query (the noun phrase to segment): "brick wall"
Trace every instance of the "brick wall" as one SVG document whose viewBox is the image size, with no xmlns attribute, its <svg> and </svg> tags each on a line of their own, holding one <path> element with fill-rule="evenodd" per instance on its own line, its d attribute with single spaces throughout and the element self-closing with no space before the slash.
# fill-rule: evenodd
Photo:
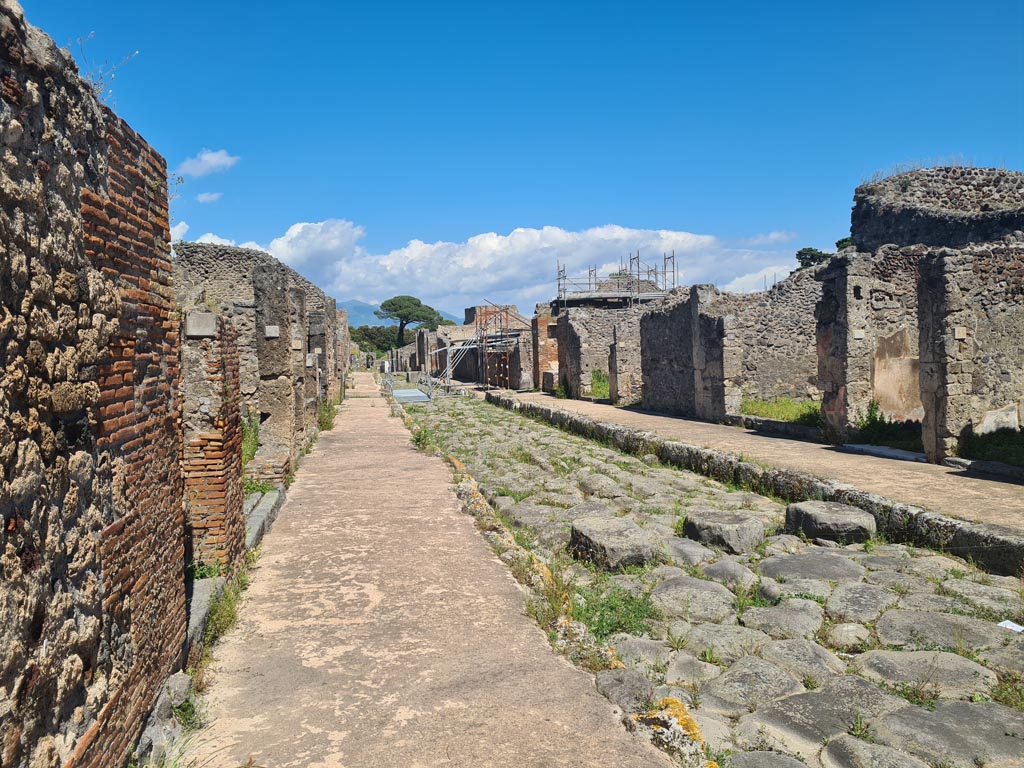
<svg viewBox="0 0 1024 768">
<path fill-rule="evenodd" d="M 545 378 L 548 382 L 547 389 L 552 392 L 557 387 L 558 375 L 557 318 L 553 317 L 550 305 L 538 305 L 536 316 L 532 319 L 533 351 L 534 364 L 533 378 L 535 386 L 545 388 Z"/>
<path fill-rule="evenodd" d="M 211 313 L 192 312 L 186 315 L 184 339 L 181 343 L 184 441 L 183 460 L 186 532 L 189 537 L 190 551 L 186 556 L 190 561 L 224 566 L 226 572 L 232 572 L 240 561 L 245 541 L 245 522 L 242 509 L 243 503 L 241 453 L 239 363 L 237 331 L 231 323 Z"/>
<path fill-rule="evenodd" d="M 184 552 L 177 319 L 171 282 L 165 162 L 136 133 L 96 101 L 67 56 L 43 34 L 27 25 L 16 3 L 1 0 L 0 33 L 5 54 L 0 60 L 0 118 L 7 152 L 0 174 L 0 293 L 4 363 L 0 388 L 0 512 L 4 521 L 0 541 L 0 650 L 0 735 L 0 761 L 5 766 L 108 768 L 122 764 L 140 731 L 160 684 L 180 658 L 185 631 Z"/>
</svg>

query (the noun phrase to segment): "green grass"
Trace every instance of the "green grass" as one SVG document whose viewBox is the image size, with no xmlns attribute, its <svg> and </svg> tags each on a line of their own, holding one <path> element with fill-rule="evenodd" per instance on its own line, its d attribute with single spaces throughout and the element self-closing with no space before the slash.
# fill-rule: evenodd
<svg viewBox="0 0 1024 768">
<path fill-rule="evenodd" d="M 771 399 L 761 399 L 744 397 L 741 402 L 740 410 L 742 414 L 813 427 L 821 427 L 820 407 L 818 403 L 810 400 L 783 397 Z"/>
<path fill-rule="evenodd" d="M 1019 466 L 1024 466 L 1024 432 L 1019 430 L 1005 429 L 983 435 L 970 435 L 961 441 L 959 452 L 963 457 L 977 460 L 994 461 L 1002 462 Z"/>
<path fill-rule="evenodd" d="M 894 448 L 919 453 L 923 452 L 920 423 L 912 422 L 897 422 L 890 419 L 882 412 L 878 401 L 872 400 L 869 404 L 866 414 L 857 420 L 856 427 L 858 433 L 857 440 L 861 443 Z"/>
<path fill-rule="evenodd" d="M 1017 710 L 1024 711 L 1024 677 L 1008 674 L 999 676 L 999 683 L 989 692 L 992 700 Z"/>
<path fill-rule="evenodd" d="M 318 426 L 321 431 L 328 431 L 333 428 L 336 415 L 336 404 L 328 400 L 321 401 L 318 413 Z"/>
<path fill-rule="evenodd" d="M 194 581 L 223 575 L 223 569 L 220 563 L 207 563 L 200 561 L 192 561 L 186 570 L 186 576 L 188 580 Z"/>
<path fill-rule="evenodd" d="M 268 481 L 260 481 L 250 478 L 243 479 L 243 493 L 247 496 L 253 493 L 267 493 L 275 489 L 274 484 Z"/>
<path fill-rule="evenodd" d="M 647 631 L 650 623 L 662 617 L 647 593 L 637 596 L 601 575 L 591 584 L 574 588 L 572 607 L 573 618 L 587 626 L 598 642 L 603 642 L 611 635 L 622 632 L 639 635 Z"/>
<path fill-rule="evenodd" d="M 255 455 L 259 446 L 259 439 L 260 423 L 258 415 L 252 415 L 241 423 L 242 439 L 242 463 L 243 469 Z"/>
<path fill-rule="evenodd" d="M 610 395 L 609 377 L 604 371 L 594 369 L 591 375 L 591 396 L 596 399 L 608 399 Z"/>
</svg>

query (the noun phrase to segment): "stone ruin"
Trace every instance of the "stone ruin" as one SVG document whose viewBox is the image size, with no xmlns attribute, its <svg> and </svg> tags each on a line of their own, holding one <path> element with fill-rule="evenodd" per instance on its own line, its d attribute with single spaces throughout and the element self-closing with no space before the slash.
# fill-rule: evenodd
<svg viewBox="0 0 1024 768">
<path fill-rule="evenodd" d="M 1024 176 L 1020 172 L 997 169 L 954 167 L 935 167 L 898 174 L 859 186 L 855 193 L 851 222 L 851 237 L 858 252 L 872 253 L 888 243 L 903 246 L 919 244 L 934 246 L 960 247 L 973 243 L 996 241 L 1013 232 L 1024 230 Z"/>
<path fill-rule="evenodd" d="M 573 306 L 541 305 L 534 322 L 535 360 L 546 362 L 536 372 L 545 388 L 553 392 L 556 375 L 567 397 L 590 397 L 593 370 L 608 371 L 612 402 L 641 403 L 646 409 L 717 421 L 737 420 L 744 398 L 771 400 L 782 397 L 819 401 L 827 438 L 849 441 L 873 400 L 890 421 L 920 423 L 926 454 L 934 462 L 955 454 L 969 435 L 1024 427 L 1024 313 L 1022 253 L 1024 249 L 1024 173 L 996 169 L 934 168 L 909 172 L 861 186 L 856 190 L 851 232 L 854 245 L 820 266 L 800 269 L 767 291 L 732 295 L 707 284 L 676 289 L 646 305 L 608 307 L 590 298 Z"/>
<path fill-rule="evenodd" d="M 534 345 L 531 321 L 521 317 L 515 305 L 483 305 L 464 309 L 464 325 L 443 325 L 434 330 L 418 328 L 416 341 L 389 353 L 393 371 L 422 371 L 439 378 L 446 378 L 449 356 L 453 359 L 451 377 L 456 380 L 512 389 L 532 389 L 534 385 Z M 467 347 L 463 353 L 457 353 L 459 347 Z"/>
<path fill-rule="evenodd" d="M 921 422 L 924 450 L 933 462 L 957 454 L 962 439 L 1002 428 L 1019 429 L 1024 422 L 1024 353 L 1018 341 L 1024 331 L 1023 253 L 1024 174 L 997 169 L 931 168 L 902 174 L 857 188 L 852 223 L 853 247 L 834 258 L 822 273 L 823 295 L 817 311 L 819 375 L 823 391 L 822 413 L 827 429 L 835 439 L 845 440 L 872 400 L 892 420 Z"/>
<path fill-rule="evenodd" d="M 725 293 L 708 284 L 677 290 L 663 301 L 649 307 L 640 320 L 640 342 L 644 408 L 717 421 L 739 413 L 743 398 L 772 399 L 782 397 L 818 399 L 814 309 L 821 293 L 817 267 L 800 269 L 767 291 L 748 294 Z"/>
<path fill-rule="evenodd" d="M 191 562 L 218 564 L 230 575 L 246 547 L 240 448 L 242 416 L 281 418 L 280 435 L 267 428 L 267 448 L 290 470 L 294 454 L 316 434 L 316 403 L 339 392 L 349 352 L 332 299 L 265 254 L 250 256 L 184 243 L 175 261 L 170 247 L 166 161 L 98 99 L 66 52 L 26 21 L 16 1 L 0 0 L 0 124 L 5 151 L 0 187 L 0 335 L 5 349 L 0 394 L 0 648 L 0 766 L 104 768 L 123 765 L 134 750 L 165 681 L 195 650 L 187 640 L 194 606 L 185 572 Z M 211 269 L 201 280 L 198 265 L 205 257 Z M 281 339 L 273 361 L 270 340 Z"/>
</svg>

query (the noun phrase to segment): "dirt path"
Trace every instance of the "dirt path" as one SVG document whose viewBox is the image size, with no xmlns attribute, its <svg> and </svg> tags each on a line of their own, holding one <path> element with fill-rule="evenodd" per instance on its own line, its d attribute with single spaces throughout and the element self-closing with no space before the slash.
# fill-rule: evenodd
<svg viewBox="0 0 1024 768">
<path fill-rule="evenodd" d="M 459 508 L 444 462 L 414 451 L 402 422 L 392 417 L 368 374 L 356 374 L 353 395 L 342 407 L 335 427 L 305 460 L 273 531 L 264 541 L 263 554 L 243 604 L 240 623 L 216 648 L 207 698 L 210 725 L 198 735 L 195 755 L 203 765 L 234 768 L 250 758 L 264 768 L 396 766 L 670 766 L 669 759 L 649 745 L 639 742 L 622 727 L 611 704 L 596 692 L 591 675 L 578 671 L 551 650 L 539 628 L 523 612 L 523 593 Z"/>
<path fill-rule="evenodd" d="M 801 471 L 824 478 L 837 480 L 892 499 L 973 522 L 999 524 L 1019 529 L 1024 528 L 1024 485 L 1013 482 L 967 476 L 961 471 L 942 466 L 846 453 L 829 446 L 764 435 L 734 427 L 628 410 L 608 405 L 576 400 L 556 400 L 547 394 L 519 394 L 518 398 L 578 412 L 598 420 L 656 433 L 665 437 L 700 446 L 739 454 L 770 466 Z"/>
</svg>

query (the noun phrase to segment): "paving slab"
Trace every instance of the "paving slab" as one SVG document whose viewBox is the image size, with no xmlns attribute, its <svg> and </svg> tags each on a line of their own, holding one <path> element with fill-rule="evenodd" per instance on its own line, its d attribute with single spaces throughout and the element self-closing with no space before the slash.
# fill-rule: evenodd
<svg viewBox="0 0 1024 768">
<path fill-rule="evenodd" d="M 197 735 L 189 756 L 208 768 L 235 768 L 252 758 L 254 764 L 286 768 L 474 766 L 670 766 L 670 758 L 622 728 L 612 704 L 597 692 L 593 678 L 553 652 L 542 632 L 524 612 L 524 594 L 461 509 L 444 462 L 413 450 L 407 430 L 378 395 L 347 400 L 340 410 L 335 429 L 325 433 L 300 468 L 273 530 L 264 540 L 262 556 L 240 609 L 240 623 L 215 647 L 207 699 L 210 724 Z M 358 392 L 374 391 L 368 374 L 355 373 Z"/>
</svg>

